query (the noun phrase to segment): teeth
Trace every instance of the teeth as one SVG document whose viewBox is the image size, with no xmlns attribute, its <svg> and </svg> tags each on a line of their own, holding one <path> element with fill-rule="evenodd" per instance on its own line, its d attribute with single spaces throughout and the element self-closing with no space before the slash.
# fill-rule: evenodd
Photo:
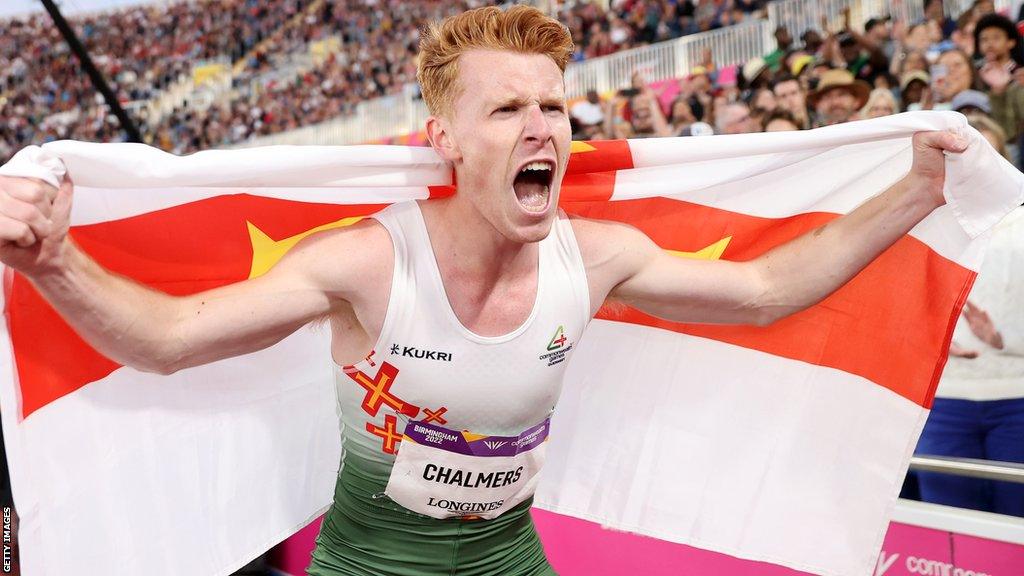
<svg viewBox="0 0 1024 576">
<path fill-rule="evenodd" d="M 532 170 L 535 171 L 551 171 L 551 165 L 545 162 L 533 162 L 523 167 L 522 171 Z"/>
</svg>

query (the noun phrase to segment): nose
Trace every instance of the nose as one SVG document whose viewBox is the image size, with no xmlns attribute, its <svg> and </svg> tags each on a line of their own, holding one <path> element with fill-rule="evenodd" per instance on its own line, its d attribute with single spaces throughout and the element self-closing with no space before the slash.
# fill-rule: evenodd
<svg viewBox="0 0 1024 576">
<path fill-rule="evenodd" d="M 548 119 L 540 106 L 530 106 L 525 117 L 525 123 L 523 129 L 523 139 L 527 142 L 531 142 L 543 144 L 552 138 L 552 130 Z"/>
</svg>

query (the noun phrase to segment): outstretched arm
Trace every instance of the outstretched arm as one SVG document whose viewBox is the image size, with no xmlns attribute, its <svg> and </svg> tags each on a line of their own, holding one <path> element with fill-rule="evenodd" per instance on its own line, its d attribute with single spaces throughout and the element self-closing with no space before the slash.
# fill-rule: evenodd
<svg viewBox="0 0 1024 576">
<path fill-rule="evenodd" d="M 914 159 L 910 173 L 892 187 L 846 215 L 747 262 L 688 260 L 669 255 L 636 229 L 612 222 L 576 221 L 592 290 L 592 300 L 601 303 L 606 296 L 667 320 L 692 322 L 766 325 L 821 301 L 848 281 L 943 202 L 944 152 L 963 152 L 967 143 L 949 132 L 918 133 L 913 139 Z"/>
<path fill-rule="evenodd" d="M 338 236 L 367 234 L 368 225 L 361 230 L 335 230 L 313 235 L 303 240 L 266 274 L 253 279 L 188 296 L 172 296 L 105 270 L 77 247 L 67 236 L 73 186 L 68 181 L 58 190 L 35 180 L 0 177 L 0 260 L 23 273 L 41 294 L 86 341 L 116 362 L 145 371 L 164 373 L 262 349 L 279 341 L 313 319 L 326 315 L 347 301 L 345 277 L 324 270 L 337 270 L 349 259 L 359 259 L 363 250 L 344 249 L 355 245 Z M 329 253 L 332 267 L 320 266 Z"/>
</svg>

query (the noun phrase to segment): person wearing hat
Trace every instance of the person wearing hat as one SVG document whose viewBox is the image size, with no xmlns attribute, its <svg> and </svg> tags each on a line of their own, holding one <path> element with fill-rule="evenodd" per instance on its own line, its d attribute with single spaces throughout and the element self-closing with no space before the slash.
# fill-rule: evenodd
<svg viewBox="0 0 1024 576">
<path fill-rule="evenodd" d="M 769 70 L 768 65 L 764 58 L 759 57 L 755 57 L 746 62 L 742 69 L 742 75 L 745 82 L 745 89 L 752 91 L 761 88 L 767 87 L 769 83 Z"/>
<path fill-rule="evenodd" d="M 901 77 L 900 82 L 901 110 L 906 112 L 911 105 L 922 103 L 924 96 L 924 92 L 928 87 L 930 83 L 930 75 L 926 72 L 919 70 L 912 70 L 904 73 Z"/>
<path fill-rule="evenodd" d="M 817 88 L 808 95 L 808 102 L 814 109 L 816 113 L 815 127 L 825 126 L 847 122 L 851 120 L 856 112 L 865 104 L 871 87 L 865 82 L 855 78 L 848 70 L 838 69 L 832 69 L 823 73 L 818 83 Z"/>
<path fill-rule="evenodd" d="M 989 96 L 982 92 L 975 90 L 964 90 L 957 94 L 950 103 L 951 109 L 965 115 L 980 114 L 987 116 L 991 116 L 992 112 L 992 108 Z"/>
</svg>

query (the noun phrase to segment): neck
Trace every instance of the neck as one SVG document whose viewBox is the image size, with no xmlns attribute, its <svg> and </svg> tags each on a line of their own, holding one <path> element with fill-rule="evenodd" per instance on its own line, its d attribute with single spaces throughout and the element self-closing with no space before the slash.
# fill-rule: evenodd
<svg viewBox="0 0 1024 576">
<path fill-rule="evenodd" d="M 420 203 L 435 255 L 439 262 L 444 261 L 451 267 L 476 277 L 494 279 L 504 274 L 515 274 L 528 271 L 536 265 L 537 244 L 515 242 L 503 237 L 475 208 L 470 201 L 462 200 L 458 194 L 450 197 Z"/>
</svg>

